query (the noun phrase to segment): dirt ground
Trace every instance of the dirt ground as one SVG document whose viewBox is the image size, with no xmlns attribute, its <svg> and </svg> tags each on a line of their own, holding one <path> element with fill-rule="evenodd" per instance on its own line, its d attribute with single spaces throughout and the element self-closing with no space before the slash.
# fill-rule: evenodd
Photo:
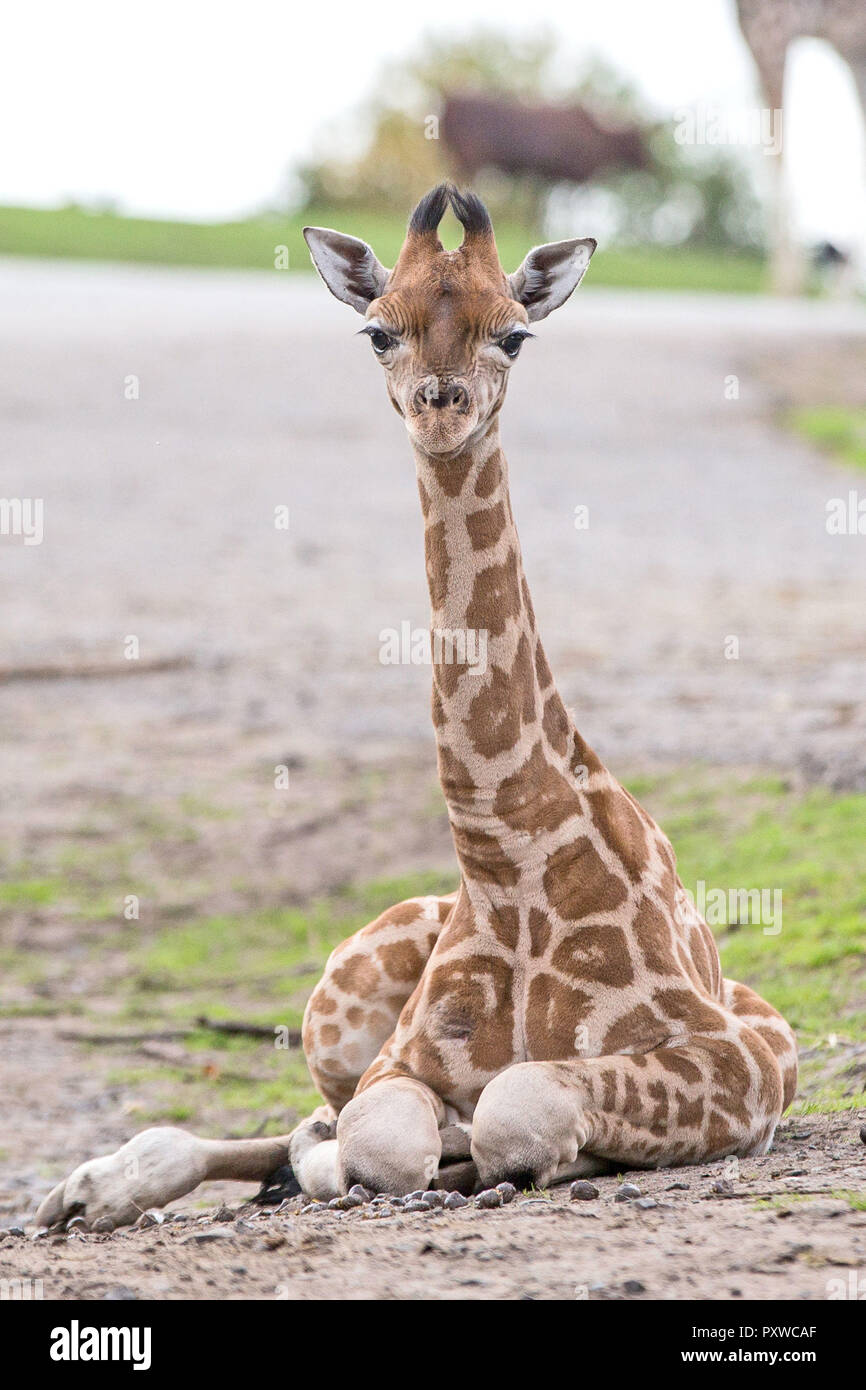
<svg viewBox="0 0 866 1390">
<path fill-rule="evenodd" d="M 620 1176 L 596 1178 L 597 1199 L 572 1202 L 567 1186 L 546 1196 L 521 1195 L 499 1210 L 464 1209 L 406 1214 L 364 1206 L 344 1213 L 323 1208 L 302 1213 L 304 1198 L 294 1198 L 276 1210 L 236 1204 L 218 1207 L 216 1218 L 177 1202 L 163 1224 L 141 1231 L 27 1238 L 23 1233 L 0 1235 L 0 1279 L 40 1281 L 44 1298 L 131 1299 L 135 1298 L 488 1300 L 525 1299 L 818 1299 L 863 1297 L 866 1256 L 866 1209 L 852 1207 L 851 1187 L 862 1187 L 863 1161 L 854 1115 L 818 1116 L 781 1127 L 774 1152 L 760 1159 L 625 1175 L 653 1205 L 614 1201 Z"/>
<path fill-rule="evenodd" d="M 596 1202 L 521 1198 L 504 1210 L 383 1216 L 238 1209 L 238 1187 L 206 1188 L 175 1205 L 188 1219 L 110 1236 L 38 1234 L 32 1212 L 51 1184 L 82 1159 L 114 1148 L 147 1122 L 157 1070 L 190 1063 L 174 1038 L 94 1049 L 82 1034 L 134 1029 L 136 1016 L 119 1008 L 129 962 L 117 948 L 125 893 L 142 895 L 135 939 L 145 946 L 169 926 L 295 907 L 374 879 L 451 872 L 452 852 L 435 780 L 426 670 L 378 662 L 380 630 L 428 621 L 417 501 L 407 449 L 352 322 L 319 288 L 260 277 L 5 264 L 0 269 L 6 311 L 0 330 L 7 495 L 45 497 L 45 542 L 29 548 L 3 536 L 5 645 L 0 670 L 1 841 L 4 877 L 20 885 L 0 906 L 0 987 L 0 1279 L 41 1280 L 45 1298 L 821 1298 L 866 1267 L 862 1114 L 804 1115 L 782 1125 L 774 1152 L 760 1160 L 635 1176 L 653 1208 L 612 1202 L 618 1178 L 599 1179 Z M 840 789 L 866 788 L 866 714 L 862 678 L 866 544 L 825 533 L 825 502 L 852 487 L 851 476 L 776 428 L 779 413 L 843 377 L 862 382 L 864 311 L 822 304 L 784 306 L 598 293 L 540 335 L 532 368 L 513 384 L 506 428 L 518 520 L 545 645 L 582 730 L 616 771 L 710 764 L 773 769 Z M 238 1017 L 268 998 L 267 980 L 227 975 L 219 988 Z M 238 1116 L 203 1099 L 194 1121 L 209 1133 L 232 1133 Z M 296 1013 L 319 957 L 313 940 L 288 1001 Z M 271 1098 L 261 1125 L 287 1119 L 287 1103 Z M 291 795 L 273 790 L 275 764 L 290 769 Z M 590 505 L 590 531 L 574 531 L 574 507 Z M 273 508 L 288 504 L 290 532 L 274 530 Z M 177 966 L 170 1004 L 190 1003 Z M 124 660 L 128 634 L 140 638 L 140 664 Z M 740 637 L 740 661 L 721 656 L 729 633 Z M 212 1220 L 219 1201 L 231 1202 L 236 1218 Z M 138 400 L 123 397 L 130 373 L 141 383 Z M 724 396 L 730 374 L 740 381 L 736 401 Z M 200 1071 L 228 1063 L 202 1052 Z"/>
</svg>

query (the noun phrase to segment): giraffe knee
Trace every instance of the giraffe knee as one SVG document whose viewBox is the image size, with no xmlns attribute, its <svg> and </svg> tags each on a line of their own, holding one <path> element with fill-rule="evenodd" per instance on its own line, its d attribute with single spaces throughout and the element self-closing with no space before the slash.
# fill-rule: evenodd
<svg viewBox="0 0 866 1390">
<path fill-rule="evenodd" d="M 441 1153 L 438 1119 L 432 1102 L 419 1085 L 407 1080 L 394 1079 L 377 1082 L 353 1098 L 340 1113 L 337 1126 L 340 1188 L 345 1192 L 357 1182 L 372 1191 L 404 1196 L 415 1190 L 428 1188 L 436 1173 Z"/>
<path fill-rule="evenodd" d="M 481 1093 L 473 1118 L 471 1150 L 482 1182 L 487 1187 L 506 1180 L 519 1187 L 545 1186 L 551 1182 L 561 1165 L 574 1162 L 587 1137 L 582 1113 L 574 1092 L 558 1083 L 543 1063 L 528 1062 L 512 1065 L 492 1079 Z"/>
</svg>

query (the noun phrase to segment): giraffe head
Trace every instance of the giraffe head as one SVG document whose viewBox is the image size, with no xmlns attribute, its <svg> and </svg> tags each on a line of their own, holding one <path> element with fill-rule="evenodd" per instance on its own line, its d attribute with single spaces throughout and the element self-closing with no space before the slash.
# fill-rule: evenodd
<svg viewBox="0 0 866 1390">
<path fill-rule="evenodd" d="M 597 243 L 590 238 L 552 243 L 531 250 L 518 270 L 507 276 L 501 267 L 489 215 L 479 198 L 442 183 L 423 198 L 411 216 L 405 241 L 393 270 L 386 270 L 365 242 L 329 229 L 309 227 L 303 231 L 315 265 L 331 292 L 366 318 L 363 330 L 385 371 L 389 396 L 417 447 L 424 453 L 444 457 L 458 452 L 483 433 L 503 402 L 509 371 L 530 331 L 529 323 L 543 318 L 567 300 L 582 278 Z M 455 251 L 445 251 L 436 230 L 449 203 L 465 231 L 462 243 Z"/>
</svg>

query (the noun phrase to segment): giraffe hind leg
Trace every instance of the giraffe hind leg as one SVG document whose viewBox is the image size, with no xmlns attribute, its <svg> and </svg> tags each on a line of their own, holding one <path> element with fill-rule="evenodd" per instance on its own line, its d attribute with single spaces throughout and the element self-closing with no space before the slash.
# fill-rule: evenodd
<svg viewBox="0 0 866 1390">
<path fill-rule="evenodd" d="M 302 1033 L 304 1048 L 311 1075 L 325 1103 L 297 1128 L 292 1137 L 290 1164 L 267 1181 L 258 1199 L 271 1204 L 299 1189 L 316 1198 L 334 1197 L 344 1188 L 337 1164 L 337 1149 L 334 1137 L 337 1117 L 354 1095 L 359 1080 L 392 1033 L 402 1008 L 416 987 L 444 923 L 448 918 L 456 895 L 430 896 L 405 901 L 390 908 L 341 944 L 332 953 L 305 1010 Z"/>
<path fill-rule="evenodd" d="M 429 896 L 408 900 L 388 909 L 334 949 L 306 1007 L 302 1028 L 303 1047 L 312 1078 L 325 1102 L 338 1114 L 353 1096 L 359 1080 L 391 1035 L 403 1007 L 415 988 L 453 904 L 455 895 Z"/>
<path fill-rule="evenodd" d="M 644 1054 L 623 1054 L 565 1061 L 517 1063 L 490 1080 L 479 1098 L 473 1119 L 472 1154 L 485 1186 L 508 1180 L 525 1185 L 528 1176 L 537 1187 L 563 1180 L 583 1154 L 633 1168 L 651 1168 L 703 1162 L 733 1154 L 741 1156 L 762 1153 L 769 1147 L 784 1104 L 782 1069 L 770 1044 L 748 1024 L 727 1013 L 718 1031 Z"/>
</svg>

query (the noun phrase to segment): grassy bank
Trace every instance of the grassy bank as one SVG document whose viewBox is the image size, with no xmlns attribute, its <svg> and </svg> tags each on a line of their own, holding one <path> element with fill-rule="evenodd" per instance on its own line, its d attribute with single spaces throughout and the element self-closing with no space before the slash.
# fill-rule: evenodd
<svg viewBox="0 0 866 1390">
<path fill-rule="evenodd" d="M 7 864 L 0 909 L 3 946 L 0 953 L 7 1016 L 76 1015 L 76 1031 L 171 1034 L 168 1041 L 149 1044 L 140 1060 L 127 1053 L 110 1076 L 141 1120 L 184 1120 L 217 1131 L 250 1132 L 263 1123 L 278 1130 L 287 1113 L 310 1110 L 316 1098 L 300 1050 L 275 1048 L 272 1038 L 227 1037 L 198 1023 L 200 1016 L 298 1028 L 306 999 L 334 945 L 389 904 L 422 891 L 446 891 L 454 885 L 451 867 L 355 885 L 303 906 L 257 905 L 244 912 L 215 916 L 198 907 L 232 866 L 205 862 L 195 885 L 169 868 L 158 889 L 147 889 L 148 860 L 136 858 L 134 883 L 161 903 L 142 923 L 118 923 L 117 904 L 129 890 L 132 867 L 119 852 L 125 833 L 119 825 L 116 846 L 103 845 L 100 859 L 80 863 L 80 844 L 56 845 L 52 862 Z M 714 925 L 726 974 L 749 983 L 783 1011 L 796 1028 L 805 1057 L 798 1108 L 842 1109 L 864 1104 L 862 1046 L 866 1039 L 866 887 L 861 868 L 866 829 L 866 795 L 837 796 L 825 790 L 798 791 L 777 777 L 757 778 L 696 768 L 632 781 L 632 788 L 662 822 L 675 844 L 683 884 L 711 904 L 721 895 L 728 905 Z M 167 815 L 148 838 L 147 855 L 164 869 L 177 861 L 175 837 L 197 834 L 195 806 L 179 820 Z M 732 897 L 737 891 L 763 890 L 770 917 L 745 913 Z M 55 950 L 58 931 L 64 936 L 64 951 Z"/>
<path fill-rule="evenodd" d="M 370 211 L 343 211 L 325 207 L 286 217 L 266 217 L 226 223 L 201 224 L 126 217 L 74 207 L 53 210 L 4 207 L 0 208 L 0 255 L 43 257 L 240 269 L 273 270 L 281 247 L 288 248 L 288 269 L 306 272 L 312 269 L 301 232 L 304 224 L 338 226 L 371 243 L 384 264 L 393 264 L 403 239 L 405 224 L 401 217 Z M 593 259 L 592 284 L 611 286 L 752 293 L 762 288 L 763 266 L 759 258 L 688 249 L 602 247 Z M 509 269 L 519 264 L 529 246 L 540 239 L 539 234 L 518 224 L 497 223 L 497 239 L 503 264 Z M 454 225 L 451 245 L 459 239 Z"/>
</svg>

